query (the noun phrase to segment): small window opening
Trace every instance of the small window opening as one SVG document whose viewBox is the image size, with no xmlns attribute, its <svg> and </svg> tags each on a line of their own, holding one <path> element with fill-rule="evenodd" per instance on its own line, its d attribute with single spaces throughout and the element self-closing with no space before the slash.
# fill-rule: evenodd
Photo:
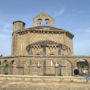
<svg viewBox="0 0 90 90">
<path fill-rule="evenodd" d="M 45 25 L 48 26 L 49 26 L 49 19 L 46 19 L 45 21 Z"/>
<path fill-rule="evenodd" d="M 42 26 L 42 19 L 38 19 L 38 26 Z"/>
</svg>

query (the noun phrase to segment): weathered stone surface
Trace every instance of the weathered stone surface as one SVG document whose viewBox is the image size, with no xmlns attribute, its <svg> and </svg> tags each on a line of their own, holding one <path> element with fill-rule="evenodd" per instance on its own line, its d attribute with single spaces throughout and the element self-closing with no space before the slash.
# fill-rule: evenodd
<svg viewBox="0 0 90 90">
<path fill-rule="evenodd" d="M 12 56 L 8 57 L 4 57 L 0 58 L 0 74 L 5 75 L 23 75 L 40 76 L 74 76 L 75 74 L 74 72 L 75 68 L 79 67 L 77 63 L 80 59 L 84 59 L 86 62 L 86 66 L 82 68 L 80 66 L 80 73 L 77 74 L 79 75 L 83 75 L 84 68 L 86 71 L 87 69 L 87 74 L 90 75 L 90 56 L 73 56 L 73 38 L 75 36 L 71 33 L 63 29 L 59 29 L 54 27 L 54 22 L 53 18 L 52 18 L 44 12 L 42 13 L 36 17 L 34 19 L 33 24 L 34 22 L 34 27 L 30 28 L 25 28 L 25 23 L 21 21 L 17 21 L 13 22 L 13 26 L 12 43 Z M 42 22 L 40 26 L 38 24 L 38 20 L 41 20 Z M 47 26 L 45 21 L 46 21 L 48 18 L 49 22 Z M 11 78 L 7 78 L 8 81 Z M 58 63 L 58 67 L 56 66 Z M 34 82 L 34 79 L 33 80 Z M 65 80 L 66 82 L 66 79 Z"/>
<path fill-rule="evenodd" d="M 53 27 L 54 23 L 54 20 L 48 15 L 44 12 L 42 13 L 35 18 L 34 19 L 33 24 L 34 22 L 34 27 L 32 28 L 25 29 L 24 27 L 25 23 L 21 21 L 16 21 L 13 23 L 13 27 L 12 44 L 12 56 L 21 55 L 38 55 L 36 54 L 43 55 L 48 55 L 52 54 L 57 55 L 73 55 L 73 39 L 74 35 L 67 31 L 62 29 L 60 29 Z M 38 25 L 38 21 L 39 19 L 42 20 L 42 25 L 40 26 Z M 45 20 L 49 19 L 47 20 L 49 20 L 49 25 L 45 25 Z M 43 45 L 38 42 L 44 42 L 44 45 Z M 28 47 L 29 46 L 31 47 Z"/>
<path fill-rule="evenodd" d="M 78 83 L 80 84 L 74 83 L 37 83 L 23 82 L 0 82 L 0 90 L 90 90 L 90 85 L 86 83 L 84 84 L 82 84 Z"/>
<path fill-rule="evenodd" d="M 69 76 L 31 76 L 17 75 L 6 75 L 8 76 L 4 75 L 0 75 L 0 81 L 18 81 L 31 82 L 36 82 L 41 83 L 39 82 L 44 83 L 48 83 L 46 82 L 51 83 L 56 83 L 65 82 L 69 82 L 82 83 L 86 83 L 86 81 L 87 83 L 86 78 L 82 77 L 77 77 L 71 76 L 73 77 Z"/>
</svg>

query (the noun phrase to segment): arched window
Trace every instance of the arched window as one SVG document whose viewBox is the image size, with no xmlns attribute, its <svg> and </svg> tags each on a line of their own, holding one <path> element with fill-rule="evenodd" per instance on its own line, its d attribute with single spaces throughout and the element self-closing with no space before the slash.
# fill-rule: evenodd
<svg viewBox="0 0 90 90">
<path fill-rule="evenodd" d="M 14 62 L 14 61 L 13 59 L 10 63 L 12 66 Z"/>
<path fill-rule="evenodd" d="M 45 21 L 45 25 L 48 26 L 49 26 L 49 19 L 46 19 Z"/>
<path fill-rule="evenodd" d="M 38 19 L 38 26 L 42 26 L 42 19 Z"/>
</svg>

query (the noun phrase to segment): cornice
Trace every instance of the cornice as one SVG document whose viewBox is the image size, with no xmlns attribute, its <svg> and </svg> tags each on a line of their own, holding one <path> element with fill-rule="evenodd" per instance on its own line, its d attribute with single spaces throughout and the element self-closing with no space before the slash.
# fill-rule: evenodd
<svg viewBox="0 0 90 90">
<path fill-rule="evenodd" d="M 11 58 L 21 58 L 25 57 L 26 58 L 30 57 L 39 58 L 90 58 L 90 56 L 76 56 L 64 55 L 56 55 L 58 56 L 54 55 L 22 55 L 20 56 L 12 56 L 0 57 L 0 59 Z"/>
<path fill-rule="evenodd" d="M 25 29 L 21 31 L 13 32 L 13 35 L 15 33 L 21 35 L 22 35 L 26 34 L 30 32 L 31 33 L 41 33 L 45 34 L 43 33 L 52 34 L 50 33 L 55 34 L 63 34 L 64 33 L 69 34 L 69 35 L 72 39 L 74 36 L 74 35 L 67 31 L 60 29 L 59 31 L 58 29 L 52 30 L 48 30 L 38 29 L 34 29 L 30 28 L 32 29 Z"/>
</svg>

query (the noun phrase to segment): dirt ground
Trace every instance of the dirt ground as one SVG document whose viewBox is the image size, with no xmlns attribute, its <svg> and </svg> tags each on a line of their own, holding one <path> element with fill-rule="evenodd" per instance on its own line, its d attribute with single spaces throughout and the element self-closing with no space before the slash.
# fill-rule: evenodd
<svg viewBox="0 0 90 90">
<path fill-rule="evenodd" d="M 84 84 L 78 83 L 37 83 L 23 82 L 14 82 L 0 81 L 0 90 L 90 90 L 90 83 L 82 83 Z"/>
</svg>

